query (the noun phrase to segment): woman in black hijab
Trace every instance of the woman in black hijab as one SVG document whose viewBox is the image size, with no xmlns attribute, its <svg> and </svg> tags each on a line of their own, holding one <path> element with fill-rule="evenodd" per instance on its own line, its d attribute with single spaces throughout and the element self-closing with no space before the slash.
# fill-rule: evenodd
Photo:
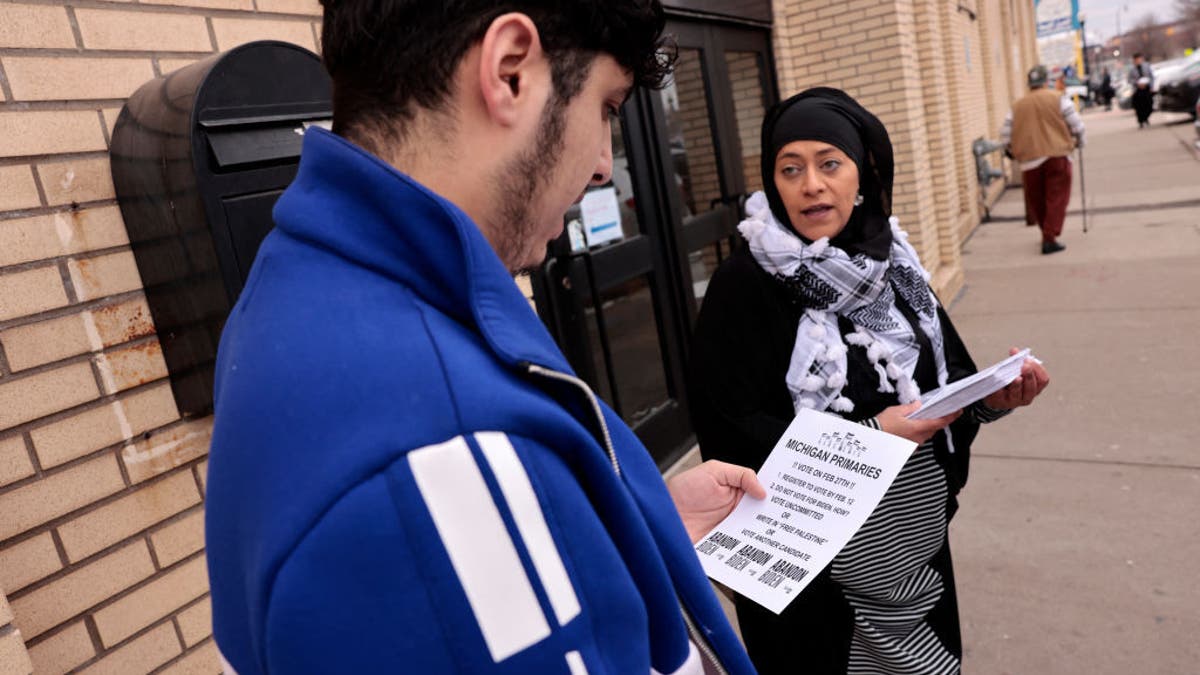
<svg viewBox="0 0 1200 675">
<path fill-rule="evenodd" d="M 955 414 L 937 420 L 915 421 L 905 417 L 919 406 L 920 394 L 976 372 L 971 358 L 928 284 L 928 276 L 891 213 L 894 166 L 891 142 L 882 123 L 843 91 L 816 87 L 776 105 L 764 119 L 762 173 L 765 192 L 752 196 L 739 229 L 746 243 L 719 268 L 709 285 L 693 338 L 689 379 L 693 419 L 703 456 L 758 468 L 800 408 L 827 412 L 910 439 L 919 445 L 874 513 L 839 555 L 780 616 L 740 596 L 736 600 L 740 627 L 750 655 L 761 673 L 959 673 L 961 645 L 947 527 L 966 479 L 971 443 L 980 426 L 1032 401 L 1049 382 L 1044 368 L 1030 361 L 1012 385 Z"/>
</svg>

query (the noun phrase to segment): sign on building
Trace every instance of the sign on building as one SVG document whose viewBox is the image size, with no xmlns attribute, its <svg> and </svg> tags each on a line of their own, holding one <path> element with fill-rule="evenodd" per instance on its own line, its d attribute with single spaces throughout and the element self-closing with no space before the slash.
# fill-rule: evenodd
<svg viewBox="0 0 1200 675">
<path fill-rule="evenodd" d="M 1078 0 L 1035 0 L 1036 31 L 1039 38 L 1077 30 L 1080 28 L 1078 17 Z"/>
<path fill-rule="evenodd" d="M 1037 40 L 1040 63 L 1052 68 L 1061 68 L 1077 62 L 1077 43 L 1079 32 L 1081 27 L 1078 20 L 1078 0 L 1035 0 L 1035 11 Z"/>
</svg>

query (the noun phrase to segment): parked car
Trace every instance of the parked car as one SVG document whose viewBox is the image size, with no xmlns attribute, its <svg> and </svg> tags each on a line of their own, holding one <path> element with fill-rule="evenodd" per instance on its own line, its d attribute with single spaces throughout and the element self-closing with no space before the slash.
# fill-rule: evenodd
<svg viewBox="0 0 1200 675">
<path fill-rule="evenodd" d="M 1188 112 L 1195 115 L 1195 106 L 1200 96 L 1200 59 L 1196 59 L 1184 67 L 1173 72 L 1169 78 L 1164 78 L 1159 87 L 1158 98 L 1159 110 L 1169 112 Z"/>
</svg>

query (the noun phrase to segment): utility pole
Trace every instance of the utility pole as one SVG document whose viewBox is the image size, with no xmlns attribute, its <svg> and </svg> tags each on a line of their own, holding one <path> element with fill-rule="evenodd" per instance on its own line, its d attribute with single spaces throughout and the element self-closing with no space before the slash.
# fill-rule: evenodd
<svg viewBox="0 0 1200 675">
<path fill-rule="evenodd" d="M 1121 27 L 1121 15 L 1122 11 L 1128 11 L 1128 4 L 1122 4 L 1117 6 L 1116 15 L 1116 21 L 1117 37 L 1122 41 L 1122 47 L 1124 47 L 1123 42 L 1123 35 Z"/>
</svg>

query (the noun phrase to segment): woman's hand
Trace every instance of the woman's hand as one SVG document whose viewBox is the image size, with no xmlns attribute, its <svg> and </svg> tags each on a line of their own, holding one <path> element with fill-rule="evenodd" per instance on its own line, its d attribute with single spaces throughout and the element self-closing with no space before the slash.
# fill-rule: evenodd
<svg viewBox="0 0 1200 675">
<path fill-rule="evenodd" d="M 876 418 L 882 430 L 886 432 L 915 442 L 919 444 L 929 440 L 937 431 L 946 427 L 962 414 L 960 410 L 940 418 L 917 421 L 906 417 L 919 409 L 921 404 L 918 402 L 890 407 L 881 412 Z"/>
<path fill-rule="evenodd" d="M 983 399 L 984 405 L 996 410 L 1010 410 L 1017 407 L 1029 405 L 1049 384 L 1049 377 L 1045 368 L 1039 363 L 1028 358 L 1023 365 L 1020 376 L 1004 388 Z M 1009 355 L 1015 355 L 1020 351 L 1016 348 L 1012 348 Z"/>
<path fill-rule="evenodd" d="M 668 490 L 691 539 L 695 543 L 729 514 L 745 493 L 760 500 L 766 498 L 766 491 L 758 480 L 755 472 L 751 469 L 713 460 L 709 460 L 670 479 L 667 483 Z"/>
</svg>

